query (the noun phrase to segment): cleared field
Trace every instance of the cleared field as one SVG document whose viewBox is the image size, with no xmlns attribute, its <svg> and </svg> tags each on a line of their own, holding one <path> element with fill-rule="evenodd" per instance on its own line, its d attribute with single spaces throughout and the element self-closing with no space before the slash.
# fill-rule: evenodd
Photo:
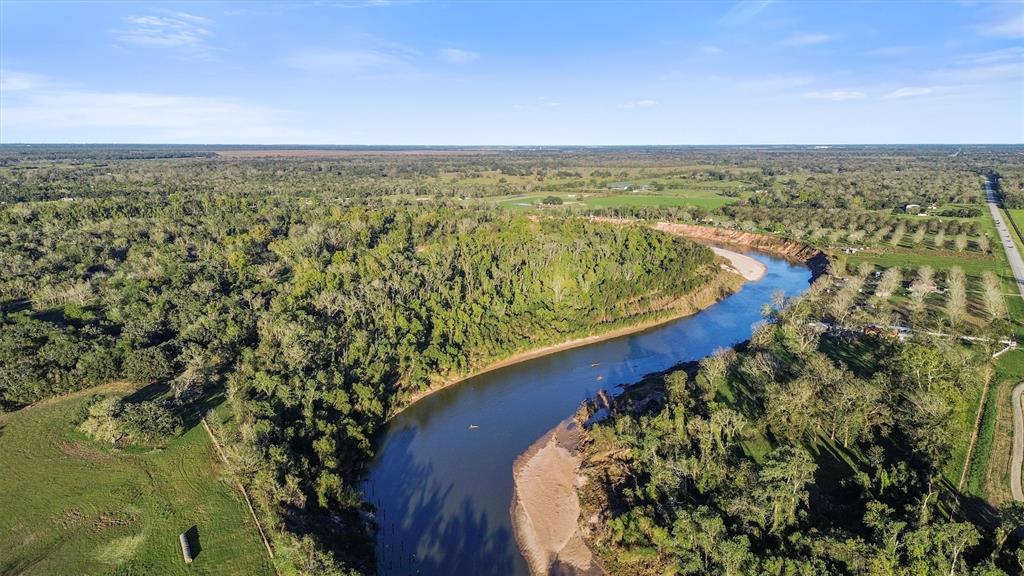
<svg viewBox="0 0 1024 576">
<path fill-rule="evenodd" d="M 92 393 L 110 394 L 119 390 L 114 386 L 106 386 L 0 416 L 0 449 L 4 462 L 0 469 L 0 542 L 0 574 L 163 574 L 272 575 L 273 571 L 254 526 L 238 495 L 221 479 L 212 446 L 202 427 L 197 424 L 160 451 L 117 451 L 100 446 L 75 430 L 73 423 Z M 190 530 L 195 561 L 190 567 L 183 563 L 177 535 Z"/>
<path fill-rule="evenodd" d="M 709 209 L 714 209 L 735 202 L 736 198 L 724 197 L 708 191 L 688 193 L 594 195 L 589 195 L 581 198 L 575 195 L 561 194 L 541 194 L 503 199 L 498 202 L 500 206 L 512 208 L 527 208 L 537 206 L 546 196 L 556 196 L 562 199 L 564 207 L 583 206 L 594 208 L 633 207 L 655 207 L 694 206 Z"/>
<path fill-rule="evenodd" d="M 585 198 L 582 203 L 591 207 L 645 206 L 696 206 L 710 209 L 720 207 L 736 201 L 736 199 L 714 195 L 689 196 L 675 195 L 630 195 L 621 195 Z"/>
</svg>

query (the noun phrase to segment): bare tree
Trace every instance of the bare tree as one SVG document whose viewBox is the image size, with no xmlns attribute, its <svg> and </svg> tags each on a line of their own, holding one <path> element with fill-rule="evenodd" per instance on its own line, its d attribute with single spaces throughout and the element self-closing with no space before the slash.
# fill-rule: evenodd
<svg viewBox="0 0 1024 576">
<path fill-rule="evenodd" d="M 966 278 L 962 268 L 958 267 L 952 267 L 948 273 L 946 283 L 946 313 L 951 325 L 956 326 L 960 325 L 967 315 Z"/>
<path fill-rule="evenodd" d="M 916 245 L 920 245 L 923 241 L 926 233 L 926 228 L 923 224 L 919 224 L 916 228 L 914 233 L 912 237 L 912 244 L 916 246 Z"/>
<path fill-rule="evenodd" d="M 984 300 L 990 321 L 995 321 L 1003 319 L 1007 316 L 1007 308 L 999 279 L 995 273 L 991 271 L 985 271 L 982 275 Z"/>
<path fill-rule="evenodd" d="M 906 225 L 902 222 L 900 222 L 893 231 L 892 235 L 889 239 L 889 243 L 893 246 L 899 246 L 906 232 Z"/>
<path fill-rule="evenodd" d="M 989 252 L 990 242 L 987 234 L 982 233 L 978 236 L 976 241 L 979 251 L 985 253 Z"/>
<path fill-rule="evenodd" d="M 888 300 L 895 292 L 899 287 L 902 281 L 902 272 L 898 267 L 894 266 L 885 270 L 875 290 L 874 296 L 878 302 L 883 302 Z"/>
<path fill-rule="evenodd" d="M 915 314 L 923 313 L 925 301 L 928 294 L 935 291 L 934 276 L 934 270 L 928 266 L 921 266 L 917 272 L 917 277 L 910 288 L 910 310 Z"/>
</svg>

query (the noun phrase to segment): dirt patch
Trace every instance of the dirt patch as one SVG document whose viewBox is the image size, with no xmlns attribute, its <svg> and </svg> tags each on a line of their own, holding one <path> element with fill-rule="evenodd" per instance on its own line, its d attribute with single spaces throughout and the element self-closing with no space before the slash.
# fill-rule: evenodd
<svg viewBox="0 0 1024 576">
<path fill-rule="evenodd" d="M 824 273 L 828 266 L 828 260 L 824 253 L 814 247 L 771 235 L 721 228 L 678 223 L 659 222 L 652 228 L 668 233 L 692 239 L 729 244 L 747 247 L 778 255 L 784 258 L 805 263 L 811 270 L 814 278 Z"/>
<path fill-rule="evenodd" d="M 60 452 L 69 457 L 94 462 L 104 462 L 112 460 L 112 456 L 93 447 L 84 442 L 64 441 L 57 442 L 57 447 Z"/>
<path fill-rule="evenodd" d="M 100 514 L 93 520 L 90 528 L 93 532 L 97 532 L 112 528 L 129 526 L 135 523 L 138 519 L 136 515 L 121 511 L 109 511 Z"/>
<path fill-rule="evenodd" d="M 78 509 L 69 509 L 64 512 L 55 519 L 55 522 L 63 529 L 67 530 L 73 528 L 81 523 L 84 518 L 84 514 Z"/>
<path fill-rule="evenodd" d="M 576 453 L 581 431 L 571 420 L 567 420 L 539 440 L 526 452 L 517 459 L 514 465 L 514 492 L 512 508 L 512 518 L 516 539 L 526 558 L 533 574 L 575 574 L 600 575 L 605 573 L 585 542 L 579 528 L 580 505 L 576 490 L 585 480 L 579 473 L 580 461 Z"/>
</svg>

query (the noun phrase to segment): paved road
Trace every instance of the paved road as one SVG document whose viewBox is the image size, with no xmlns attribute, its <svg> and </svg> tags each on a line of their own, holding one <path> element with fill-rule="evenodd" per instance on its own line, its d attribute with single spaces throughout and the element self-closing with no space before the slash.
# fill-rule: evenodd
<svg viewBox="0 0 1024 576">
<path fill-rule="evenodd" d="M 1004 220 L 990 182 L 986 178 L 985 187 L 988 205 L 996 224 L 998 235 L 1006 253 L 1018 287 L 1021 297 L 1024 298 L 1024 262 L 1011 234 L 1013 234 Z"/>
<path fill-rule="evenodd" d="M 1012 393 L 1014 420 L 1014 429 L 1013 450 L 1011 466 L 1011 491 L 1014 500 L 1024 501 L 1024 490 L 1022 490 L 1021 481 L 1022 465 L 1024 465 L 1024 411 L 1021 404 L 1021 397 L 1024 390 L 1024 383 L 1020 383 L 1014 389 Z"/>
<path fill-rule="evenodd" d="M 1013 451 L 1011 465 L 1011 490 L 1014 500 L 1024 501 L 1024 491 L 1021 484 L 1022 468 L 1024 464 L 1024 409 L 1021 404 L 1021 398 L 1024 391 L 1024 383 L 1020 383 L 1014 388 L 1012 395 L 1014 422 L 1014 428 Z M 1003 218 L 990 183 L 986 178 L 985 187 L 988 205 L 996 224 L 997 230 L 1006 253 L 1020 293 L 1024 299 L 1024 262 L 1012 237 L 1012 233 Z"/>
</svg>

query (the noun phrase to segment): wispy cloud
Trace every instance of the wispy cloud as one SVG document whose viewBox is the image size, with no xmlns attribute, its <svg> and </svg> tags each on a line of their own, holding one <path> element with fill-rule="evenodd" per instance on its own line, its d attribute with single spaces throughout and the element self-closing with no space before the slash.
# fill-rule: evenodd
<svg viewBox="0 0 1024 576">
<path fill-rule="evenodd" d="M 985 52 L 968 54 L 960 57 L 957 61 L 965 64 L 978 65 L 987 65 L 1008 62 L 1024 62 L 1024 47 L 1012 47 Z"/>
<path fill-rule="evenodd" d="M 196 55 L 208 55 L 210 51 L 209 40 L 214 35 L 209 28 L 213 23 L 210 19 L 183 12 L 171 12 L 164 15 L 129 16 L 122 19 L 126 27 L 113 30 L 113 33 L 121 43 L 140 46 L 172 48 Z"/>
<path fill-rule="evenodd" d="M 453 48 L 445 48 L 438 51 L 441 58 L 451 63 L 458 64 L 464 64 L 472 62 L 480 58 L 480 54 L 477 52 Z"/>
<path fill-rule="evenodd" d="M 702 55 L 711 56 L 718 55 L 723 53 L 723 49 L 717 46 L 711 45 L 703 45 L 698 48 L 698 52 Z"/>
<path fill-rule="evenodd" d="M 50 134 L 66 135 L 85 128 L 94 135 L 99 129 L 116 137 L 120 130 L 129 131 L 139 141 L 164 142 L 218 143 L 229 139 L 233 142 L 265 142 L 272 143 L 307 141 L 315 137 L 310 133 L 296 130 L 288 112 L 256 105 L 232 98 L 200 97 L 134 92 L 105 92 L 81 90 L 43 90 L 33 92 L 13 105 L 6 101 L 1 109 L 4 118 L 5 140 L 43 138 Z"/>
<path fill-rule="evenodd" d="M 927 86 L 929 87 L 903 87 L 895 90 L 883 96 L 883 99 L 896 99 L 918 97 L 929 95 L 936 92 L 936 87 Z"/>
<path fill-rule="evenodd" d="M 618 107 L 628 109 L 645 108 L 652 108 L 658 105 L 658 101 L 651 99 L 644 99 L 640 100 L 636 100 L 623 103 Z"/>
<path fill-rule="evenodd" d="M 837 35 L 821 33 L 799 33 L 791 36 L 781 41 L 781 46 L 794 47 L 799 47 L 817 45 L 833 41 L 839 38 Z"/>
<path fill-rule="evenodd" d="M 325 49 L 305 49 L 293 53 L 281 60 L 287 66 L 311 73 L 322 74 L 354 74 L 391 69 L 405 65 L 405 61 L 398 55 L 385 51 L 369 49 L 335 50 Z"/>
<path fill-rule="evenodd" d="M 1018 61 L 995 63 L 972 66 L 970 65 L 958 68 L 947 68 L 934 71 L 929 75 L 943 82 L 960 84 L 977 83 L 995 83 L 1007 81 L 1019 84 L 1024 76 L 1024 62 Z"/>
<path fill-rule="evenodd" d="M 0 92 L 15 92 L 31 90 L 47 84 L 47 79 L 40 75 L 9 69 L 0 69 Z"/>
<path fill-rule="evenodd" d="M 1000 19 L 976 26 L 975 28 L 978 33 L 985 36 L 1007 38 L 1024 38 L 1024 12 L 1017 10 L 1014 13 Z"/>
<path fill-rule="evenodd" d="M 809 99 L 832 101 L 838 102 L 840 101 L 859 100 L 866 98 L 866 94 L 862 91 L 845 89 L 837 89 L 833 90 L 813 91 L 803 93 L 802 97 Z"/>
<path fill-rule="evenodd" d="M 720 20 L 721 23 L 732 26 L 740 26 L 750 22 L 765 9 L 773 3 L 773 0 L 742 0 L 737 2 L 724 14 Z"/>
</svg>

